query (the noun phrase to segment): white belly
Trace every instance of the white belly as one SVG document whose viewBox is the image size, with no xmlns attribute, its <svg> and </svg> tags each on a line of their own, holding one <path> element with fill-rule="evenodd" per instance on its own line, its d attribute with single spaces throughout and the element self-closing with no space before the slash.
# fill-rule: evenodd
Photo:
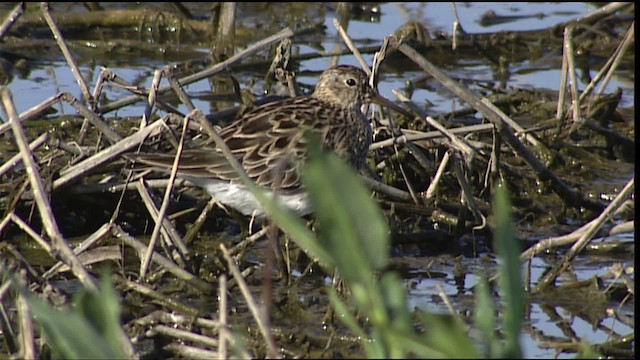
<svg viewBox="0 0 640 360">
<path fill-rule="evenodd" d="M 223 180 L 186 177 L 186 179 L 203 188 L 215 197 L 218 201 L 224 205 L 235 209 L 247 216 L 255 216 L 261 219 L 265 215 L 258 201 L 253 194 L 242 185 L 230 183 Z M 311 213 L 312 209 L 307 192 L 300 190 L 301 191 L 277 192 L 277 198 L 279 203 L 300 217 Z M 268 191 L 268 196 L 272 197 L 274 192 Z"/>
</svg>

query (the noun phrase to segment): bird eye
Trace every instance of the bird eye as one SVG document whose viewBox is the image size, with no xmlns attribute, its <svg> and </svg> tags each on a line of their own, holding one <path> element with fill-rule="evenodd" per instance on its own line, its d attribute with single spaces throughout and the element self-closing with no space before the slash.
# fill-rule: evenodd
<svg viewBox="0 0 640 360">
<path fill-rule="evenodd" d="M 347 85 L 351 87 L 351 86 L 355 86 L 356 84 L 356 80 L 352 78 L 350 78 L 345 81 L 345 82 Z"/>
</svg>

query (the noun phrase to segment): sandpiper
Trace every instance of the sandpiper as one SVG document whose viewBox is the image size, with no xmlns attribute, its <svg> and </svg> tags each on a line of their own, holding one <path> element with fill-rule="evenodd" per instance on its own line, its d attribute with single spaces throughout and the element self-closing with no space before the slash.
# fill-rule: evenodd
<svg viewBox="0 0 640 360">
<path fill-rule="evenodd" d="M 323 148 L 330 150 L 357 169 L 363 167 L 372 138 L 372 130 L 369 122 L 361 110 L 362 103 L 373 102 L 403 112 L 402 108 L 381 96 L 370 86 L 365 72 L 353 66 L 340 65 L 328 69 L 322 73 L 311 95 L 294 97 L 262 105 L 252 110 L 219 131 L 221 137 L 243 167 L 248 176 L 257 184 L 271 191 L 276 190 L 278 201 L 301 217 L 313 211 L 306 192 L 302 186 L 297 164 L 307 156 L 305 132 L 312 131 L 319 136 Z M 263 218 L 265 214 L 255 197 L 243 186 L 239 177 L 220 150 L 211 141 L 201 148 L 184 150 L 179 161 L 178 176 L 190 181 L 205 189 L 222 204 L 235 209 L 247 216 Z M 124 155 L 129 159 L 161 170 L 171 170 L 175 154 L 138 153 Z"/>
</svg>

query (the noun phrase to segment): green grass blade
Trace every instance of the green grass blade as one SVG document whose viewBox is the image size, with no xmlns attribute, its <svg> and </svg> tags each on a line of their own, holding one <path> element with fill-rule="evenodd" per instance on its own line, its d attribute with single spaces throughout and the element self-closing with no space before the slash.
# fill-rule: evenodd
<svg viewBox="0 0 640 360">
<path fill-rule="evenodd" d="M 254 184 L 247 184 L 250 189 L 262 207 L 269 216 L 278 226 L 282 230 L 290 236 L 294 242 L 312 257 L 323 264 L 333 266 L 334 262 L 333 258 L 318 242 L 314 234 L 308 229 L 303 221 L 297 216 L 277 203 L 276 200 L 266 195 L 265 191 Z"/>
<path fill-rule="evenodd" d="M 493 305 L 493 301 L 490 295 L 487 282 L 485 278 L 481 278 L 477 285 L 475 287 L 475 296 L 476 302 L 474 312 L 475 323 L 482 337 L 483 355 L 488 358 L 495 358 L 500 356 L 500 350 L 502 346 L 496 336 L 495 330 L 496 320 L 495 309 Z"/>
<path fill-rule="evenodd" d="M 101 276 L 100 294 L 92 294 L 88 292 L 83 292 L 78 295 L 74 302 L 77 310 L 81 313 L 107 342 L 112 349 L 121 349 L 123 345 L 121 341 L 122 330 L 120 322 L 120 312 L 121 312 L 119 299 L 115 291 L 107 270 Z"/>
<path fill-rule="evenodd" d="M 494 243 L 496 252 L 500 259 L 500 263 L 498 283 L 503 297 L 503 331 L 505 335 L 505 346 L 503 356 L 511 358 L 520 358 L 522 354 L 519 340 L 524 312 L 524 298 L 520 263 L 519 259 L 520 253 L 519 245 L 514 235 L 512 227 L 511 206 L 505 184 L 499 184 L 494 197 L 494 214 L 496 227 Z"/>
<path fill-rule="evenodd" d="M 30 294 L 27 298 L 35 322 L 41 325 L 46 336 L 47 342 L 55 353 L 59 354 L 62 358 L 73 359 L 108 359 L 121 358 L 122 356 L 112 349 L 108 343 L 92 325 L 87 319 L 77 312 L 73 311 L 60 311 L 55 309 L 43 301 Z"/>
<path fill-rule="evenodd" d="M 348 281 L 369 282 L 373 271 L 381 269 L 386 265 L 389 246 L 388 232 L 386 222 L 380 210 L 371 198 L 371 192 L 359 180 L 354 170 L 333 154 L 322 151 L 316 141 L 310 140 L 308 154 L 309 158 L 303 172 L 303 180 L 308 190 L 315 209 L 324 246 L 334 256 L 341 275 Z"/>
</svg>

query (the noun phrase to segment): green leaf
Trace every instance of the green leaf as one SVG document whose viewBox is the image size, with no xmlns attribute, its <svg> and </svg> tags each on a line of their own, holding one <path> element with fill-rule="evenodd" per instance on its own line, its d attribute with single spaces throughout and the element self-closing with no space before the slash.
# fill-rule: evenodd
<svg viewBox="0 0 640 360">
<path fill-rule="evenodd" d="M 598 359 L 603 357 L 595 351 L 593 347 L 588 343 L 584 341 L 581 341 L 580 344 L 578 351 L 575 358 L 580 359 Z"/>
<path fill-rule="evenodd" d="M 501 182 L 497 187 L 494 199 L 494 214 L 496 226 L 494 243 L 496 252 L 500 259 L 500 263 L 498 283 L 505 305 L 503 309 L 503 329 L 505 336 L 505 346 L 503 356 L 513 358 L 518 358 L 522 355 L 519 339 L 524 313 L 524 295 L 519 257 L 520 253 L 519 245 L 514 235 L 512 227 L 511 206 L 505 185 Z"/>
<path fill-rule="evenodd" d="M 348 282 L 360 282 L 371 283 L 373 271 L 381 269 L 386 265 L 389 245 L 389 240 L 386 222 L 380 210 L 371 198 L 371 192 L 361 182 L 353 169 L 333 154 L 321 150 L 317 140 L 309 136 L 308 161 L 303 170 L 303 181 L 309 192 L 318 221 L 318 226 L 327 252 L 333 255 L 341 276 Z"/>
<path fill-rule="evenodd" d="M 479 358 L 478 353 L 473 343 L 467 334 L 464 324 L 460 319 L 449 315 L 440 315 L 436 314 L 422 313 L 423 323 L 429 327 L 426 331 L 425 342 L 428 347 L 432 351 L 439 353 L 438 357 L 443 358 Z"/>
<path fill-rule="evenodd" d="M 52 350 L 63 358 L 74 359 L 106 359 L 121 358 L 122 356 L 112 349 L 107 342 L 91 324 L 82 316 L 79 313 L 71 311 L 60 311 L 55 309 L 35 296 L 29 294 L 25 297 L 29 304 L 34 320 L 41 325 L 46 336 L 48 344 L 51 346 Z"/>
<path fill-rule="evenodd" d="M 393 348 L 390 352 L 394 358 L 444 358 L 445 354 L 435 347 L 429 345 L 415 332 L 408 333 L 402 332 L 396 332 L 392 330 L 387 330 L 385 335 L 387 336 L 387 343 L 392 344 Z M 400 349 L 402 355 L 395 356 Z"/>
<path fill-rule="evenodd" d="M 489 292 L 487 281 L 482 276 L 475 288 L 475 296 L 476 302 L 474 311 L 475 323 L 482 337 L 482 345 L 485 347 L 483 356 L 487 357 L 494 358 L 499 357 L 502 346 L 499 339 L 495 335 L 495 323 L 496 317 L 492 299 Z"/>
<path fill-rule="evenodd" d="M 332 256 L 318 243 L 314 234 L 308 229 L 303 221 L 297 216 L 279 204 L 274 198 L 267 196 L 264 190 L 252 183 L 247 183 L 246 185 L 254 195 L 264 210 L 275 223 L 286 233 L 292 238 L 294 242 L 312 257 L 325 265 L 333 266 L 334 260 Z"/>
<path fill-rule="evenodd" d="M 384 274 L 383 274 L 378 283 L 378 285 L 382 292 L 384 301 L 383 307 L 388 311 L 392 327 L 395 331 L 399 331 L 407 333 L 413 330 L 413 326 L 410 313 L 407 307 L 406 289 L 397 272 L 389 272 Z"/>
<path fill-rule="evenodd" d="M 120 309 L 119 299 L 115 292 L 108 273 L 104 271 L 101 277 L 101 282 L 100 291 L 97 295 L 87 292 L 80 292 L 75 300 L 76 306 L 78 310 L 90 323 L 108 343 L 112 349 L 122 349 L 121 338 Z"/>
<path fill-rule="evenodd" d="M 330 302 L 338 318 L 358 337 L 362 340 L 363 348 L 364 346 L 368 358 L 380 358 L 384 357 L 384 353 L 380 347 L 380 344 L 373 344 L 372 342 L 368 341 L 369 337 L 358 323 L 355 317 L 351 313 L 346 305 L 341 301 L 339 296 L 333 288 L 327 287 L 327 293 L 328 293 Z"/>
</svg>

